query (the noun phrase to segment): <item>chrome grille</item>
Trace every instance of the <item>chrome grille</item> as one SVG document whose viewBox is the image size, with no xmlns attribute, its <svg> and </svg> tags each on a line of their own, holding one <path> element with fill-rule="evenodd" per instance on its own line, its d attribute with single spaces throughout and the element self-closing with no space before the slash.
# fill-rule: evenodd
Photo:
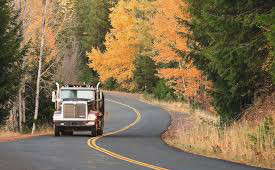
<svg viewBox="0 0 275 170">
<path fill-rule="evenodd" d="M 75 118 L 75 105 L 73 104 L 64 104 L 63 107 L 64 118 Z"/>
<path fill-rule="evenodd" d="M 63 107 L 64 118 L 85 118 L 86 116 L 86 104 L 64 104 Z"/>
</svg>

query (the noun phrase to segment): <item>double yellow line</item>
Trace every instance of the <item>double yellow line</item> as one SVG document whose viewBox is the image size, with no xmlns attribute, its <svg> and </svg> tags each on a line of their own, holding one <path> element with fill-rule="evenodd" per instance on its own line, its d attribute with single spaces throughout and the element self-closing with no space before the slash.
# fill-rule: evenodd
<svg viewBox="0 0 275 170">
<path fill-rule="evenodd" d="M 119 104 L 129 108 L 133 110 L 136 114 L 136 119 L 132 123 L 125 127 L 116 131 L 110 132 L 97 137 L 91 138 L 87 141 L 87 144 L 92 148 L 108 155 L 115 158 L 122 160 L 138 165 L 156 170 L 170 170 L 165 168 L 164 168 L 146 163 L 129 158 L 118 154 L 103 148 L 97 145 L 96 142 L 97 140 L 104 137 L 104 136 L 108 136 L 122 132 L 132 127 L 140 121 L 141 117 L 141 116 L 140 112 L 136 109 L 130 106 L 117 101 L 105 99 L 111 102 Z"/>
</svg>

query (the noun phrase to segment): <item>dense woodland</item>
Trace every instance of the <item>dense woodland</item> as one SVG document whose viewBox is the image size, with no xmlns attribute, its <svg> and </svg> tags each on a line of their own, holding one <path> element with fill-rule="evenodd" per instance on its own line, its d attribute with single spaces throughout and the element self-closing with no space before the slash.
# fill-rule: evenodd
<svg viewBox="0 0 275 170">
<path fill-rule="evenodd" d="M 98 81 L 102 82 L 105 89 L 150 94 L 158 99 L 167 100 L 174 100 L 186 102 L 195 107 L 199 107 L 219 114 L 222 124 L 227 124 L 240 119 L 244 112 L 248 108 L 260 97 L 274 92 L 275 76 L 275 5 L 273 0 L 142 0 L 5 0 L 0 1 L 0 121 L 6 128 L 22 132 L 35 131 L 36 127 L 44 123 L 51 123 L 54 106 L 51 102 L 51 92 L 55 87 L 55 82 L 65 83 L 87 83 L 94 84 Z"/>
</svg>

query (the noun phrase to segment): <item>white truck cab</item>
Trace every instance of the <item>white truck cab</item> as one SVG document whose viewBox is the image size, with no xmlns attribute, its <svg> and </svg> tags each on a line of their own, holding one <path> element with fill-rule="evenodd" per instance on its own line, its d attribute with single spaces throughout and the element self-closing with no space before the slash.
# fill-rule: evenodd
<svg viewBox="0 0 275 170">
<path fill-rule="evenodd" d="M 56 110 L 53 116 L 54 128 L 54 132 L 55 136 L 59 136 L 60 134 L 65 135 L 72 135 L 74 131 L 91 131 L 91 136 L 101 135 L 103 134 L 104 120 L 104 94 L 100 91 L 99 86 L 100 83 L 97 84 L 96 88 L 90 85 L 65 85 L 60 88 L 59 84 L 56 82 L 57 90 L 52 92 L 52 102 L 55 102 L 55 106 Z"/>
</svg>

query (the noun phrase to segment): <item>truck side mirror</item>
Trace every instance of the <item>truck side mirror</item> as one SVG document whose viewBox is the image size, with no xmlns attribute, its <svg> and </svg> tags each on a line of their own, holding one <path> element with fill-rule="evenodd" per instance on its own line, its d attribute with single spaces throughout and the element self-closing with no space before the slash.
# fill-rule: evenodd
<svg viewBox="0 0 275 170">
<path fill-rule="evenodd" d="M 56 102 L 56 91 L 52 91 L 52 102 Z"/>
</svg>

